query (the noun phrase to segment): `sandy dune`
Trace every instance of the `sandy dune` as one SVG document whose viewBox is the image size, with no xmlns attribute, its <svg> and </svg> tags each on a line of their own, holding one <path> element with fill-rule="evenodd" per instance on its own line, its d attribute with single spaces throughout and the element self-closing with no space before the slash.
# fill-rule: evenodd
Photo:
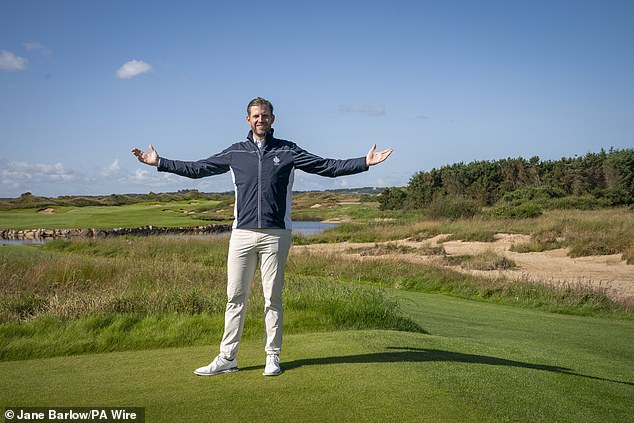
<svg viewBox="0 0 634 423">
<path fill-rule="evenodd" d="M 373 247 L 376 243 L 355 243 L 321 244 L 292 247 L 297 252 L 304 250 L 322 253 L 334 252 L 358 259 L 381 259 L 396 258 L 417 263 L 425 263 L 448 267 L 463 272 L 489 277 L 505 276 L 512 279 L 533 281 L 562 286 L 581 284 L 606 289 L 607 294 L 616 299 L 634 299 L 634 266 L 626 264 L 620 254 L 612 255 L 572 258 L 567 255 L 567 249 L 560 249 L 543 252 L 519 253 L 510 251 L 511 245 L 529 242 L 530 237 L 526 235 L 510 234 L 497 234 L 493 242 L 479 242 L 445 241 L 447 233 L 427 240 L 417 242 L 406 240 L 392 241 L 388 243 L 418 248 L 425 245 L 442 246 L 448 256 L 465 255 L 472 255 L 491 250 L 512 260 L 517 264 L 517 268 L 509 270 L 477 271 L 465 269 L 459 266 L 448 266 L 442 256 L 422 255 L 414 253 L 398 253 L 375 256 L 363 256 L 348 250 L 364 247 Z"/>
</svg>

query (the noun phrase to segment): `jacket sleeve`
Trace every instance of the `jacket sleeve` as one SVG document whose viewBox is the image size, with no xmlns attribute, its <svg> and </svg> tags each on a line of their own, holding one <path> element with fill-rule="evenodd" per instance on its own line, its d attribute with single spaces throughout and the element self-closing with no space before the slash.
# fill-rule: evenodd
<svg viewBox="0 0 634 423">
<path fill-rule="evenodd" d="M 317 174 L 321 176 L 334 177 L 349 175 L 363 172 L 369 169 L 366 163 L 366 158 L 362 157 L 349 159 L 332 159 L 319 157 L 300 148 L 295 145 L 293 149 L 295 167 L 308 173 Z"/>
<path fill-rule="evenodd" d="M 230 153 L 228 149 L 224 151 L 208 158 L 197 161 L 188 161 L 172 160 L 161 157 L 158 166 L 158 171 L 172 173 L 190 178 L 199 178 L 226 173 L 230 170 Z"/>
</svg>

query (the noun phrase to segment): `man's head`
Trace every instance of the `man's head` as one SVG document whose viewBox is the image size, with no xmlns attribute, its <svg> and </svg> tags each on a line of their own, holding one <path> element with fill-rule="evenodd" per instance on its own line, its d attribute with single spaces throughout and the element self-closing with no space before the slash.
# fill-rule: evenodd
<svg viewBox="0 0 634 423">
<path fill-rule="evenodd" d="M 266 135 L 270 130 L 275 118 L 273 111 L 273 105 L 266 99 L 259 97 L 250 101 L 247 107 L 247 115 L 246 119 L 252 130 L 254 138 L 259 139 L 264 139 Z"/>
</svg>

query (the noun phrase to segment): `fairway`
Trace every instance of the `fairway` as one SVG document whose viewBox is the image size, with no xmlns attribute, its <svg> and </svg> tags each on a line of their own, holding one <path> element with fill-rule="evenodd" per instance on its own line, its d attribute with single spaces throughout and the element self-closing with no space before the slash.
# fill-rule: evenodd
<svg viewBox="0 0 634 423">
<path fill-rule="evenodd" d="M 144 203 L 116 206 L 54 207 L 54 213 L 48 214 L 38 213 L 37 209 L 20 209 L 0 212 L 0 229 L 34 229 L 38 228 L 51 229 L 138 227 L 151 225 L 165 227 L 192 226 L 209 224 L 209 221 L 192 218 L 191 214 L 198 212 L 204 212 L 218 205 L 220 201 L 208 200 L 198 201 L 180 201 Z"/>
<path fill-rule="evenodd" d="M 210 361 L 215 352 L 216 340 L 210 340 L 211 347 L 193 347 L 86 355 L 0 363 L 0 389 L 3 406 L 146 406 L 146 422 L 242 421 L 376 421 L 461 422 L 626 422 L 634 415 L 634 370 L 632 366 L 634 321 L 561 315 L 451 298 L 436 294 L 389 291 L 401 301 L 402 312 L 426 329 L 429 334 L 374 330 L 295 334 L 286 337 L 282 363 L 285 374 L 275 378 L 262 377 L 264 355 L 261 341 L 250 339 L 243 343 L 238 359 L 241 372 L 213 377 L 195 377 L 191 370 Z"/>
</svg>

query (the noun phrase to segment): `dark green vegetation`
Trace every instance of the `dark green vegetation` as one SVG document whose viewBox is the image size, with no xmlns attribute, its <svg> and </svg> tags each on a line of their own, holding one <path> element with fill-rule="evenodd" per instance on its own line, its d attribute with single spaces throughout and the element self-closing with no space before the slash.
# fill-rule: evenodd
<svg viewBox="0 0 634 423">
<path fill-rule="evenodd" d="M 545 209 L 593 209 L 604 207 L 634 204 L 634 149 L 611 150 L 573 158 L 563 158 L 557 161 L 541 161 L 537 156 L 527 160 L 522 158 L 454 164 L 416 173 L 405 188 L 387 188 L 380 199 L 382 209 L 427 209 L 433 217 L 447 217 L 452 218 L 469 217 L 479 213 L 479 207 L 493 207 L 490 213 L 503 217 L 537 217 Z"/>
</svg>

